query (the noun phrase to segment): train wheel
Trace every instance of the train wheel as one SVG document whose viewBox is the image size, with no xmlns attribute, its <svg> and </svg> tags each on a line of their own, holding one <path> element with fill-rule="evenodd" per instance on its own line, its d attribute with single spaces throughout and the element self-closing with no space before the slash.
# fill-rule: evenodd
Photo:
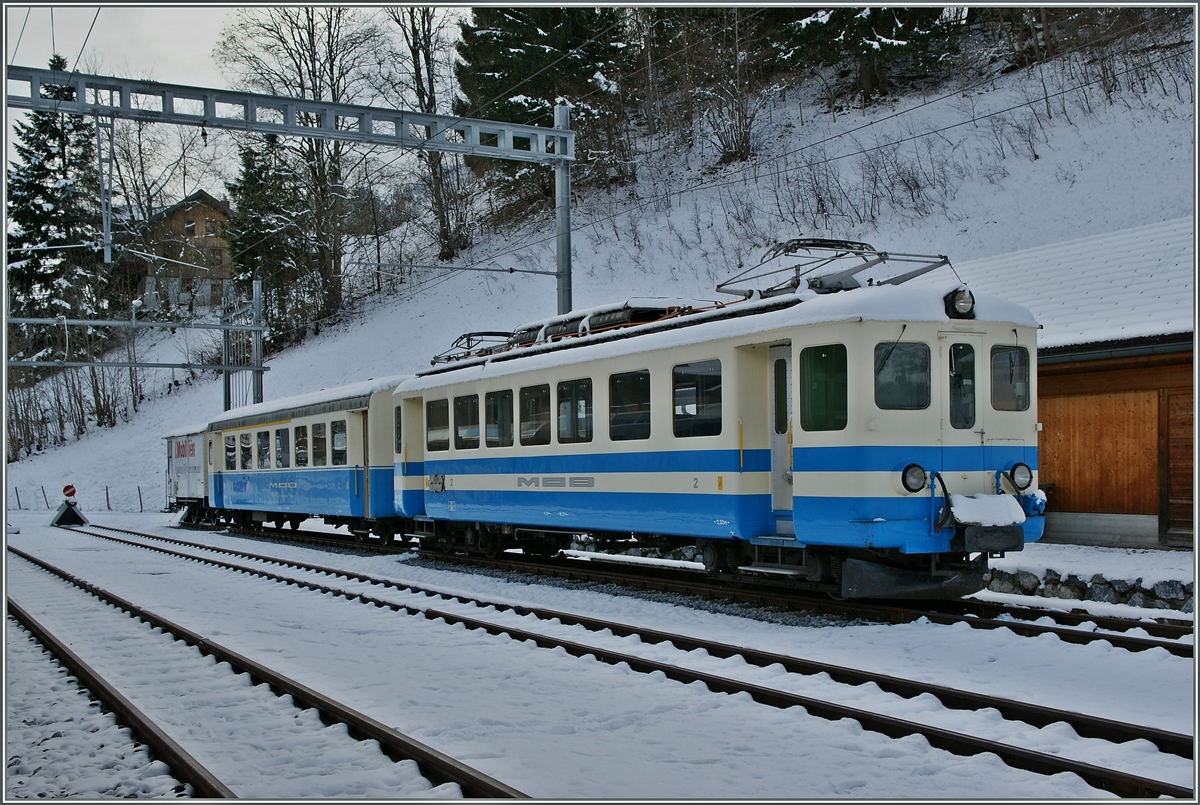
<svg viewBox="0 0 1200 805">
<path fill-rule="evenodd" d="M 392 544 L 394 536 L 392 529 L 389 527 L 385 526 L 380 528 L 379 536 L 381 545 L 385 546 L 389 546 Z"/>
<path fill-rule="evenodd" d="M 489 559 L 497 559 L 503 552 L 503 538 L 497 534 L 485 534 L 481 537 L 480 544 L 484 556 Z"/>
</svg>

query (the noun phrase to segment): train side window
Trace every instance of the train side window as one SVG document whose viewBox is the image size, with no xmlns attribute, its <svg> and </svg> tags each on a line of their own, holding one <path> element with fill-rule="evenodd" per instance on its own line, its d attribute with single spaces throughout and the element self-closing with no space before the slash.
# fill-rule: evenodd
<svg viewBox="0 0 1200 805">
<path fill-rule="evenodd" d="M 402 406 L 396 405 L 394 409 L 394 450 L 395 454 L 401 454 L 403 451 L 401 434 Z"/>
<path fill-rule="evenodd" d="M 582 443 L 592 441 L 593 420 L 592 383 L 589 378 L 559 383 L 557 388 L 558 410 L 558 443 Z"/>
<path fill-rule="evenodd" d="M 304 467 L 308 465 L 308 427 L 303 425 L 295 427 L 295 440 L 294 444 L 295 450 L 295 467 Z"/>
<path fill-rule="evenodd" d="M 331 432 L 331 464 L 335 466 L 343 465 L 347 465 L 347 425 L 346 420 L 336 420 L 331 423 L 330 434 Z"/>
<path fill-rule="evenodd" d="M 721 365 L 718 359 L 673 366 L 673 382 L 674 436 L 681 437 L 719 435 L 722 429 L 721 412 Z"/>
<path fill-rule="evenodd" d="M 427 449 L 431 451 L 444 451 L 449 450 L 449 403 L 447 399 L 426 402 Z"/>
<path fill-rule="evenodd" d="M 550 389 L 548 383 L 537 386 L 520 388 L 520 443 L 525 446 L 550 444 L 551 438 L 551 412 Z"/>
<path fill-rule="evenodd" d="M 649 439 L 650 435 L 650 374 L 647 369 L 631 372 L 611 375 L 609 385 L 610 415 L 610 440 L 617 441 Z"/>
<path fill-rule="evenodd" d="M 253 469 L 253 454 L 251 436 L 249 432 L 244 432 L 240 434 L 239 442 L 240 456 L 240 468 L 244 470 Z"/>
<path fill-rule="evenodd" d="M 455 439 L 455 449 L 474 449 L 479 447 L 479 402 L 478 395 L 469 395 L 454 398 Z"/>
<path fill-rule="evenodd" d="M 282 428 L 275 431 L 275 442 L 276 464 L 276 468 L 286 468 L 290 467 L 290 428 Z"/>
<path fill-rule="evenodd" d="M 973 346 L 969 344 L 952 344 L 950 351 L 949 373 L 950 377 L 950 422 L 954 429 L 966 429 L 974 427 L 976 415 L 975 356 Z"/>
<path fill-rule="evenodd" d="M 800 391 L 801 428 L 806 431 L 845 430 L 848 419 L 847 366 L 847 351 L 845 345 L 834 344 L 806 348 L 800 351 Z"/>
<path fill-rule="evenodd" d="M 327 427 L 325 423 L 314 423 L 312 426 L 312 460 L 313 466 L 325 466 L 327 462 Z"/>
<path fill-rule="evenodd" d="M 513 394 L 512 389 L 486 393 L 484 403 L 485 409 L 486 431 L 485 443 L 487 447 L 509 447 L 513 445 Z"/>
<path fill-rule="evenodd" d="M 262 469 L 269 469 L 271 465 L 270 444 L 270 431 L 259 431 L 257 434 L 257 468 Z"/>
<path fill-rule="evenodd" d="M 1025 347 L 998 345 L 991 348 L 991 390 L 992 406 L 995 410 L 1010 411 L 1026 411 L 1030 405 L 1030 361 L 1028 351 Z"/>
<path fill-rule="evenodd" d="M 928 345 L 921 343 L 901 343 L 897 341 L 878 343 L 874 351 L 875 403 L 881 409 L 906 410 L 919 410 L 928 408 L 931 400 L 931 384 L 930 351 Z"/>
<path fill-rule="evenodd" d="M 234 435 L 229 435 L 224 438 L 225 444 L 225 470 L 235 470 L 237 467 L 236 458 L 237 460 L 237 439 Z"/>
</svg>

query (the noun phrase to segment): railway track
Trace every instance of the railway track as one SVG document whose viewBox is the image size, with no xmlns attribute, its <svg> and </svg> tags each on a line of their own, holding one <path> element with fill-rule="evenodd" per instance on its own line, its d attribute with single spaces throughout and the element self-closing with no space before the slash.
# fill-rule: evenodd
<svg viewBox="0 0 1200 805">
<path fill-rule="evenodd" d="M 1008 629 L 1024 636 L 1056 635 L 1065 642 L 1084 644 L 1104 639 L 1119 648 L 1137 652 L 1159 647 L 1177 656 L 1194 657 L 1194 646 L 1182 639 L 1194 634 L 1194 626 L 1162 619 L 1153 621 L 967 600 L 952 602 L 924 602 L 924 608 L 877 601 L 837 601 L 821 595 L 712 580 L 702 571 L 627 563 L 562 559 L 488 559 L 478 556 L 417 550 L 421 559 L 599 583 L 620 584 L 635 588 L 721 599 L 767 607 L 902 624 L 923 618 L 941 624 L 964 623 L 975 629 Z M 255 538 L 275 538 L 303 544 L 363 549 L 381 553 L 402 553 L 414 550 L 412 546 L 394 543 L 386 546 L 371 541 L 363 542 L 318 533 L 266 528 L 261 530 L 231 529 L 229 533 Z M 1143 630 L 1149 637 L 1123 635 L 1130 630 Z M 1049 618 L 1054 626 L 1035 622 Z"/>
<path fill-rule="evenodd" d="M 504 635 L 548 648 L 560 648 L 575 656 L 592 656 L 603 663 L 624 664 L 641 673 L 658 672 L 683 683 L 700 681 L 713 691 L 749 694 L 755 701 L 777 707 L 802 706 L 812 715 L 833 720 L 852 717 L 866 728 L 895 737 L 918 734 L 937 747 L 959 754 L 990 752 L 1015 767 L 1041 773 L 1074 772 L 1093 786 L 1125 796 L 1191 796 L 1190 789 L 1043 753 L 1036 752 L 927 725 L 717 675 L 600 646 L 582 643 L 444 610 L 409 605 L 265 570 L 99 534 L 102 538 L 292 584 L 370 604 Z M 339 569 L 263 556 L 150 535 L 140 535 L 148 538 L 324 575 L 331 575 L 383 588 L 438 597 L 461 604 L 536 618 L 543 622 L 557 621 L 564 626 L 581 626 L 591 632 L 609 632 L 618 637 L 635 636 L 648 645 L 667 644 L 684 653 L 701 649 L 713 657 L 741 657 L 747 664 L 763 667 L 779 665 L 792 674 L 826 674 L 839 683 L 850 685 L 873 683 L 881 689 L 906 698 L 927 694 L 934 696 L 947 708 L 971 710 L 994 708 L 1006 718 L 1039 727 L 1060 722 L 1070 725 L 1078 735 L 1118 743 L 1138 739 L 1150 741 L 1162 751 L 1191 759 L 1194 753 L 1193 737 L 1131 724 L 797 658 L 551 610 L 517 606 L 446 593 Z"/>
<path fill-rule="evenodd" d="M 324 724 L 343 723 L 354 741 L 374 740 L 392 761 L 412 760 L 432 786 L 455 783 L 465 796 L 489 798 L 525 797 L 519 791 L 289 677 L 53 565 L 11 545 L 8 550 L 80 590 L 142 622 L 146 632 L 155 628 L 215 659 L 228 664 L 236 673 L 248 675 L 254 685 L 266 683 L 275 696 L 290 696 L 294 704 L 288 708 L 315 708 Z M 155 723 L 46 628 L 10 597 L 7 609 L 124 722 L 134 730 L 175 773 L 179 779 L 192 784 L 200 796 L 234 798 L 234 792 L 169 736 L 167 730 Z M 221 712 L 219 718 L 229 720 L 228 712 Z"/>
</svg>

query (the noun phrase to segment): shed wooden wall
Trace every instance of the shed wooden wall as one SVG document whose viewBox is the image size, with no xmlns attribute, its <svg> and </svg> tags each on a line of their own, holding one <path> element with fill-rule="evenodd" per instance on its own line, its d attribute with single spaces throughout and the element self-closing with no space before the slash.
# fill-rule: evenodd
<svg viewBox="0 0 1200 805">
<path fill-rule="evenodd" d="M 1191 538 L 1193 509 L 1193 355 L 1192 351 L 1130 358 L 1039 365 L 1039 420 L 1044 424 L 1039 439 L 1039 481 L 1052 485 L 1048 507 L 1050 511 L 1158 515 L 1162 535 L 1170 529 Z"/>
</svg>

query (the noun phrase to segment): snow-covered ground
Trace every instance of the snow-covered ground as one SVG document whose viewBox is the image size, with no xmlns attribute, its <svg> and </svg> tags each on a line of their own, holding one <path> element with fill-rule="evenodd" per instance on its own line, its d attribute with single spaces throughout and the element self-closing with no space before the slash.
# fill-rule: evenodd
<svg viewBox="0 0 1200 805">
<path fill-rule="evenodd" d="M 175 386 L 170 372 L 148 377 L 149 397 L 130 421 L 5 467 L 7 519 L 22 532 L 7 538 L 217 640 L 275 666 L 533 795 L 562 797 L 1031 798 L 1103 796 L 1072 776 L 1043 777 L 1013 770 L 992 757 L 959 758 L 931 748 L 921 738 L 892 741 L 847 721 L 833 723 L 609 666 L 243 578 L 97 544 L 44 526 L 64 484 L 74 484 L 88 518 L 145 529 L 164 527 L 163 435 L 221 412 L 221 385 L 211 376 Z M 966 167 L 927 217 L 886 210 L 866 225 L 834 219 L 817 231 L 784 224 L 770 211 L 778 196 L 768 174 L 733 166 L 712 172 L 692 154 L 663 157 L 643 169 L 639 186 L 578 197 L 573 215 L 574 305 L 577 309 L 636 296 L 712 298 L 715 281 L 733 274 L 739 259 L 757 260 L 769 242 L 799 236 L 852 238 L 897 252 L 941 253 L 958 262 L 1194 214 L 1194 110 L 1191 102 L 1157 94 L 1046 120 L 1033 154 L 996 150 L 994 127 L 981 115 L 1028 99 L 1018 73 L 918 109 L 919 99 L 831 118 L 790 107 L 775 108 L 763 130 L 765 148 L 792 151 L 817 143 L 831 157 L 938 128 Z M 405 564 L 393 558 L 338 558 L 348 566 L 474 594 L 597 614 L 857 667 L 869 668 L 1193 733 L 1195 663 L 1157 651 L 1130 654 L 1101 642 L 1084 646 L 921 623 L 898 626 L 785 625 L 596 592 L 517 583 Z M 264 385 L 268 401 L 336 385 L 420 370 L 464 330 L 511 328 L 555 313 L 554 280 L 534 275 L 429 274 L 270 359 Z M 1192 581 L 1192 552 L 1121 552 L 1045 545 L 999 560 L 1003 569 Z M 544 217 L 520 232 L 481 238 L 461 262 L 553 269 L 553 220 Z M 176 362 L 196 343 L 197 335 L 182 330 L 139 348 L 142 357 Z M 1036 749 L 1068 743 L 1089 757 L 1096 749 L 1053 725 L 1015 737 Z M 1191 785 L 1191 766 L 1136 746 L 1148 769 Z M 8 702 L 37 694 L 15 681 L 13 640 L 26 639 L 8 626 Z M 962 717 L 921 699 L 886 704 L 913 718 L 925 708 L 952 724 Z M 127 778 L 142 784 L 158 772 L 116 772 L 89 792 L 97 797 Z M 9 595 L 29 597 L 12 559 L 5 558 Z M 866 707 L 883 701 L 878 691 L 854 690 Z M 304 548 L 274 548 L 312 557 Z"/>
<path fill-rule="evenodd" d="M 990 755 L 962 758 L 930 748 L 922 738 L 893 741 L 847 721 L 831 722 L 689 685 L 446 625 L 45 526 L 46 515 L 13 514 L 22 534 L 9 536 L 10 543 L 319 689 L 536 797 L 908 797 L 1085 797 L 1102 796 L 1071 775 L 1041 777 L 1009 768 Z M 397 556 L 359 556 L 188 531 L 190 540 L 329 565 L 488 600 L 541 606 L 856 667 L 1184 732 L 1192 732 L 1192 661 L 1155 650 L 1133 654 L 1102 642 L 1086 645 L 922 622 L 898 626 L 762 621 L 644 598 L 428 567 Z M 856 688 L 727 659 L 561 626 L 374 586 L 368 594 L 417 606 L 439 608 L 716 673 L 1183 784 L 1191 785 L 1192 762 L 1140 745 L 1117 746 L 1078 737 L 1060 724 L 1038 729 L 1005 721 L 995 714 L 948 710 L 927 696 L 905 701 L 868 685 Z M 28 608 L 69 628 L 73 618 L 36 590 L 46 573 L 9 562 L 9 594 Z M 168 534 L 169 514 L 97 516 L 96 522 Z M 323 584 L 367 592 L 362 583 L 323 577 Z M 86 651 L 90 636 L 76 629 L 76 651 Z M 272 566 L 271 571 L 301 578 L 312 575 Z"/>
</svg>

